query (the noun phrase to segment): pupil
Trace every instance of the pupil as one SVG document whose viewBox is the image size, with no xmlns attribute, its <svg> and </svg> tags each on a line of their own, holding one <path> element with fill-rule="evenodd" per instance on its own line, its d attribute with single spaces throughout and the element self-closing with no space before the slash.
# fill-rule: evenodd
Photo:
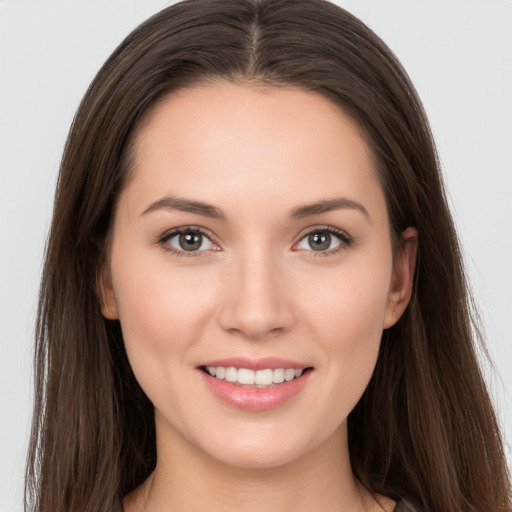
<svg viewBox="0 0 512 512">
<path fill-rule="evenodd" d="M 325 250 L 329 248 L 331 241 L 331 234 L 324 232 L 319 232 L 309 235 L 309 242 L 314 251 L 318 251 Z"/>
<path fill-rule="evenodd" d="M 180 247 L 186 251 L 192 251 L 200 248 L 202 241 L 202 235 L 199 233 L 186 233 L 180 235 L 179 239 L 179 243 Z"/>
</svg>

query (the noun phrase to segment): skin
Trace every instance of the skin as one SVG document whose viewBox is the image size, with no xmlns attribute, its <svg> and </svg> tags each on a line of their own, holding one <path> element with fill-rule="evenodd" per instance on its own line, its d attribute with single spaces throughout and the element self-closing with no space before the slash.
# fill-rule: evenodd
<svg viewBox="0 0 512 512">
<path fill-rule="evenodd" d="M 382 497 L 379 504 L 357 485 L 350 468 L 346 420 L 368 383 L 376 363 L 382 331 L 397 322 L 410 298 L 417 234 L 411 227 L 402 234 L 403 249 L 393 256 L 386 202 L 368 146 L 355 125 L 336 105 L 318 94 L 294 89 L 232 84 L 220 81 L 170 95 L 151 112 L 136 134 L 132 175 L 119 200 L 114 217 L 110 256 L 101 273 L 103 315 L 120 320 L 130 363 L 140 384 L 155 406 L 158 464 L 148 481 L 125 498 L 125 511 L 271 511 L 334 511 L 393 510 L 394 502 Z M 207 389 L 196 367 L 204 361 L 235 356 L 288 358 L 315 367 L 304 389 L 278 408 L 255 412 L 236 409 L 219 400 Z M 144 214 L 150 205 L 168 195 L 209 203 L 222 211 L 226 219 L 216 219 L 195 213 L 159 208 Z M 356 208 L 341 208 L 298 219 L 288 215 L 296 207 L 335 197 L 347 198 L 363 206 L 367 214 Z M 178 237 L 161 242 L 162 235 L 171 229 L 185 226 L 201 227 L 208 235 L 199 251 L 187 253 L 180 248 Z M 350 244 L 333 235 L 330 250 L 313 251 L 307 235 L 327 227 L 338 229 L 351 238 Z"/>
</svg>

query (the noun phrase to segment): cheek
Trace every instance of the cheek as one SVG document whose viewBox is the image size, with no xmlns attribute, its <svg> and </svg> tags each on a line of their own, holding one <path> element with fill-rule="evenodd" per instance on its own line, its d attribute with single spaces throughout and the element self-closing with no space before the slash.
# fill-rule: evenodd
<svg viewBox="0 0 512 512">
<path fill-rule="evenodd" d="M 383 328 L 390 286 L 392 261 L 380 258 L 367 263 L 363 262 L 357 265 L 349 265 L 336 271 L 330 272 L 323 275 L 313 275 L 305 288 L 306 299 L 301 314 L 307 317 L 321 329 L 326 334 L 324 338 L 339 346 L 344 339 L 347 343 L 364 344 L 366 340 L 373 341 L 380 338 Z"/>
<path fill-rule="evenodd" d="M 126 349 L 130 363 L 137 378 L 144 389 L 158 381 L 157 376 L 167 380 L 169 364 L 186 364 L 188 355 L 200 338 L 205 312 L 210 310 L 213 302 L 213 293 L 204 285 L 212 279 L 185 268 L 179 271 L 166 264 L 165 259 L 160 255 L 152 261 L 147 255 L 139 257 L 133 249 L 129 256 L 121 256 L 115 260 L 115 252 L 112 259 L 113 277 L 120 322 Z"/>
<path fill-rule="evenodd" d="M 349 270 L 331 274 L 325 284 L 324 292 L 320 294 L 318 286 L 311 286 L 307 304 L 302 313 L 303 318 L 307 318 L 311 332 L 322 348 L 325 359 L 320 367 L 325 369 L 327 388 L 336 396 L 341 396 L 337 403 L 339 417 L 346 417 L 360 398 L 372 375 L 378 356 L 388 298 L 392 264 L 390 258 L 379 263 L 357 266 L 351 266 Z M 326 401 L 325 408 L 330 405 Z"/>
</svg>

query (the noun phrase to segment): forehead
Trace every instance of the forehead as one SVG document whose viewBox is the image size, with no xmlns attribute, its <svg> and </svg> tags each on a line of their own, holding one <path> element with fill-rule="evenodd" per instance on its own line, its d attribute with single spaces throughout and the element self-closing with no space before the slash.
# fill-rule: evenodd
<svg viewBox="0 0 512 512">
<path fill-rule="evenodd" d="M 339 106 L 317 93 L 291 88 L 241 85 L 220 81 L 212 84 L 185 89 L 167 97 L 154 108 L 137 131 L 134 141 L 131 178 L 127 192 L 136 189 L 137 197 L 152 201 L 159 195 L 195 195 L 196 199 L 216 203 L 237 198 L 248 203 L 277 199 L 285 206 L 288 200 L 302 202 L 327 196 L 352 194 L 368 196 L 369 190 L 382 194 L 370 150 L 356 124 Z"/>
</svg>

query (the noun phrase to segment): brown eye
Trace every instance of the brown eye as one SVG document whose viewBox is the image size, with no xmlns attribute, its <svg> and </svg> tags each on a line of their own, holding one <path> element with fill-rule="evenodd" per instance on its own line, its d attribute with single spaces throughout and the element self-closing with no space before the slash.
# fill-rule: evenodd
<svg viewBox="0 0 512 512">
<path fill-rule="evenodd" d="M 213 244 L 201 231 L 188 230 L 169 236 L 166 242 L 175 250 L 181 252 L 198 252 L 207 250 L 213 248 Z"/>
<path fill-rule="evenodd" d="M 329 249 L 331 244 L 331 234 L 327 232 L 316 232 L 308 235 L 308 242 L 313 251 L 321 251 Z"/>
<path fill-rule="evenodd" d="M 203 239 L 203 235 L 199 233 L 188 233 L 179 235 L 178 241 L 180 248 L 186 251 L 193 251 L 197 250 L 201 247 Z"/>
<path fill-rule="evenodd" d="M 350 246 L 352 239 L 346 234 L 333 228 L 331 229 L 319 229 L 312 231 L 304 236 L 297 245 L 300 250 L 304 250 L 329 254 L 336 251 L 336 249 L 341 249 Z"/>
</svg>

